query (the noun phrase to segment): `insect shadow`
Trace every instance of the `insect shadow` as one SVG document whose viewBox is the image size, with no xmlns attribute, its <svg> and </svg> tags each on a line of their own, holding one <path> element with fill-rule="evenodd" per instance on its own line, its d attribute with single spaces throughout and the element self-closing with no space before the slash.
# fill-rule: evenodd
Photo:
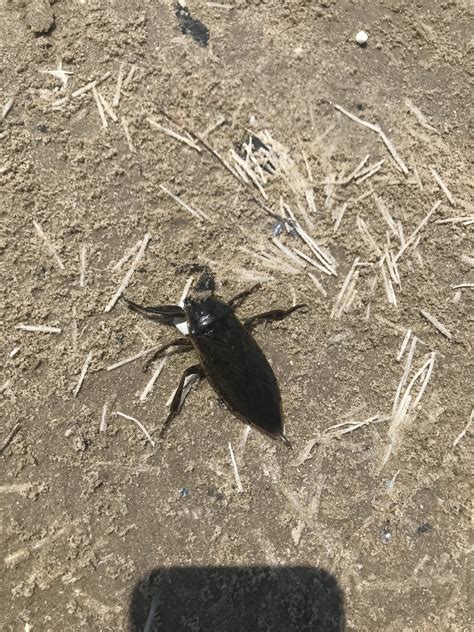
<svg viewBox="0 0 474 632">
<path fill-rule="evenodd" d="M 277 632 L 342 632 L 346 629 L 343 593 L 335 577 L 323 569 L 303 566 L 249 566 L 219 567 L 176 567 L 155 569 L 140 579 L 133 588 L 128 613 L 128 632 L 189 632 L 255 632 L 271 630 Z"/>
<path fill-rule="evenodd" d="M 166 325 L 177 327 L 184 335 L 163 345 L 148 358 L 144 366 L 145 371 L 154 360 L 173 347 L 180 352 L 194 351 L 200 361 L 185 369 L 171 403 L 170 410 L 160 434 L 160 438 L 164 436 L 170 423 L 182 406 L 188 381 L 192 376 L 205 377 L 228 408 L 241 420 L 276 438 L 281 438 L 290 448 L 290 443 L 284 434 L 281 398 L 278 383 L 270 364 L 251 333 L 253 328 L 260 323 L 280 320 L 305 306 L 301 304 L 285 309 L 274 309 L 256 315 L 241 322 L 234 312 L 242 301 L 261 286 L 256 285 L 225 302 L 216 297 L 214 276 L 206 266 L 198 266 L 202 272 L 182 305 L 163 305 L 148 307 L 124 299 L 129 308 L 145 317 Z"/>
</svg>

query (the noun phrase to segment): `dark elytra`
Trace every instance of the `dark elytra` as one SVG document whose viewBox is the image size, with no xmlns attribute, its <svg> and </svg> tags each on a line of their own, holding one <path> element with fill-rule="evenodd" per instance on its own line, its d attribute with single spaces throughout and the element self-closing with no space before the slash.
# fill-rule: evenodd
<svg viewBox="0 0 474 632">
<path fill-rule="evenodd" d="M 209 270 L 205 268 L 184 303 L 184 308 L 176 305 L 165 305 L 153 307 L 146 307 L 125 299 L 129 308 L 148 318 L 171 326 L 186 320 L 189 332 L 187 336 L 176 339 L 159 348 L 148 360 L 144 368 L 169 348 L 174 346 L 185 352 L 195 350 L 200 362 L 188 368 L 183 374 L 160 435 L 163 436 L 169 424 L 181 407 L 186 378 L 194 374 L 207 378 L 211 385 L 230 410 L 243 421 L 274 437 L 279 437 L 291 447 L 283 432 L 283 426 L 280 391 L 273 371 L 264 354 L 251 334 L 252 327 L 260 322 L 282 319 L 304 305 L 297 305 L 286 310 L 272 310 L 247 319 L 242 324 L 234 313 L 234 306 L 258 288 L 258 285 L 237 295 L 227 303 L 214 296 L 214 279 Z"/>
</svg>

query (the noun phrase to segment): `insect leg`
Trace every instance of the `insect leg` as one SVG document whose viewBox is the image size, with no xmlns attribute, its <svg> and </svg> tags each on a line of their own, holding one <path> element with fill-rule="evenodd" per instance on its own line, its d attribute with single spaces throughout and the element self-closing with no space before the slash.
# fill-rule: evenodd
<svg viewBox="0 0 474 632">
<path fill-rule="evenodd" d="M 261 288 L 261 285 L 258 283 L 253 286 L 247 290 L 244 291 L 238 294 L 228 301 L 228 305 L 232 307 L 238 307 L 238 305 L 242 300 L 246 298 L 250 295 L 257 290 Z"/>
<path fill-rule="evenodd" d="M 183 347 L 178 351 L 183 352 L 187 352 L 192 350 L 192 344 L 188 338 L 180 338 L 169 342 L 164 345 L 152 353 L 147 359 L 143 366 L 143 372 L 146 372 L 152 363 L 169 348 L 174 346 L 179 347 Z"/>
<path fill-rule="evenodd" d="M 167 305 L 148 307 L 137 304 L 125 298 L 124 299 L 128 308 L 147 318 L 160 322 L 167 325 L 174 325 L 174 321 L 176 318 L 183 319 L 186 317 L 184 311 L 179 305 Z"/>
<path fill-rule="evenodd" d="M 244 321 L 244 326 L 248 329 L 252 329 L 253 326 L 262 322 L 271 321 L 277 321 L 282 320 L 293 312 L 307 306 L 303 304 L 299 304 L 290 308 L 286 310 L 271 310 L 254 316 L 249 318 Z"/>
<path fill-rule="evenodd" d="M 192 375 L 198 375 L 200 379 L 204 376 L 204 372 L 200 364 L 196 364 L 187 368 L 182 375 L 177 389 L 172 400 L 169 413 L 160 432 L 159 438 L 163 438 L 171 421 L 178 413 L 182 405 L 182 399 L 183 391 L 185 387 L 187 378 Z"/>
</svg>

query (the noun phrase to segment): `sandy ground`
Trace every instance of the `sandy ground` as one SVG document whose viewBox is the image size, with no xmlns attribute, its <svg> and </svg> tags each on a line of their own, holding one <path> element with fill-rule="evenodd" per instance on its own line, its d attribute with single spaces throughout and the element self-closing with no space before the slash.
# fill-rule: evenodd
<svg viewBox="0 0 474 632">
<path fill-rule="evenodd" d="M 473 216 L 472 153 L 473 7 L 468 0 L 401 2 L 386 1 L 222 0 L 222 4 L 193 0 L 177 19 L 175 2 L 160 0 L 0 0 L 0 174 L 2 314 L 1 440 L 2 576 L 0 603 L 2 630 L 243 630 L 466 631 L 473 628 L 469 605 L 470 501 L 469 464 L 472 453 L 472 244 L 469 233 Z M 304 301 L 309 309 L 254 332 L 278 376 L 292 449 L 246 428 L 222 406 L 207 383 L 193 387 L 165 442 L 157 441 L 168 399 L 190 359 L 184 354 L 171 356 L 148 396 L 140 398 L 158 364 L 146 375 L 141 370 L 142 358 L 107 371 L 111 366 L 171 338 L 174 332 L 127 311 L 120 300 L 107 312 L 105 308 L 130 270 L 126 296 L 150 305 L 177 302 L 189 275 L 178 266 L 194 262 L 210 264 L 217 275 L 220 296 L 227 298 L 260 280 L 262 287 L 239 310 L 243 316 Z M 287 229 L 272 242 L 278 219 L 289 207 L 307 241 Z M 229 441 L 235 451 L 243 492 L 238 487 L 230 460 Z M 363 27 L 370 34 L 366 48 L 357 46 L 354 34 Z M 138 420 L 152 435 L 153 447 L 135 422 L 115 414 L 117 410 Z M 61 333 L 21 330 L 19 325 L 54 327 Z M 198 133 L 221 156 L 222 162 L 195 139 Z M 337 105 L 373 127 L 349 118 Z"/>
</svg>

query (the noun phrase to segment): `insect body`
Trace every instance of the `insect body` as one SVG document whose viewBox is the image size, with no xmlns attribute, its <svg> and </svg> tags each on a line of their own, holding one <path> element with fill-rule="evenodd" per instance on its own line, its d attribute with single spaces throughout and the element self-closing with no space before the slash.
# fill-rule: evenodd
<svg viewBox="0 0 474 632">
<path fill-rule="evenodd" d="M 214 287 L 212 278 L 205 272 L 196 285 L 193 292 L 184 302 L 184 306 L 171 305 L 146 307 L 127 301 L 129 308 L 149 318 L 170 325 L 186 320 L 188 336 L 174 340 L 157 350 L 147 362 L 146 366 L 169 347 L 176 346 L 183 351 L 195 350 L 200 362 L 188 368 L 183 374 L 170 408 L 170 412 L 161 432 L 162 436 L 173 417 L 179 412 L 186 378 L 194 374 L 207 378 L 211 385 L 230 410 L 242 420 L 275 437 L 280 437 L 290 445 L 283 433 L 283 427 L 280 392 L 274 373 L 264 354 L 251 334 L 252 327 L 259 322 L 282 319 L 304 305 L 297 305 L 287 310 L 274 310 L 252 317 L 241 323 L 234 311 L 234 306 L 258 287 L 253 288 L 236 296 L 228 304 L 220 300 L 213 294 Z"/>
</svg>

